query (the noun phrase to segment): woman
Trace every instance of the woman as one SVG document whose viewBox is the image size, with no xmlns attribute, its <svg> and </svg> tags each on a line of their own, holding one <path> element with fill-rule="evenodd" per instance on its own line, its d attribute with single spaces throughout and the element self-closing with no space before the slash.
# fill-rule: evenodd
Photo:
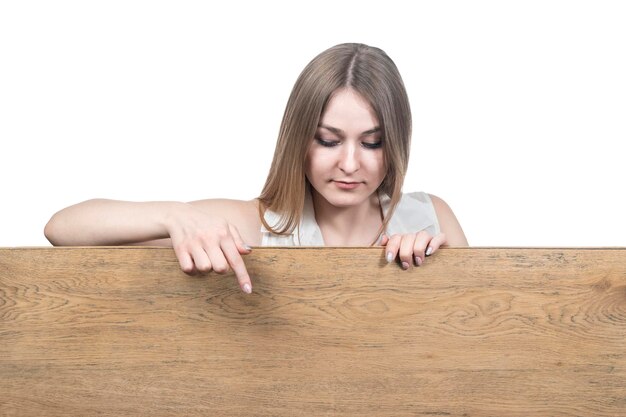
<svg viewBox="0 0 626 417">
<path fill-rule="evenodd" d="M 442 199 L 424 193 L 402 194 L 401 190 L 408 163 L 411 131 L 411 115 L 406 91 L 395 64 L 382 50 L 362 44 L 341 44 L 324 51 L 310 62 L 296 81 L 285 111 L 271 168 L 261 196 L 249 201 L 215 199 L 190 202 L 127 202 L 97 199 L 87 201 L 58 211 L 46 225 L 45 235 L 53 245 L 119 245 L 136 244 L 173 246 L 183 272 L 214 271 L 222 274 L 232 268 L 244 293 L 251 293 L 251 282 L 241 255 L 249 253 L 252 245 L 281 246 L 303 245 L 354 246 L 385 245 L 388 263 L 399 257 L 403 268 L 407 269 L 413 264 L 418 266 L 441 246 L 467 246 L 467 240 L 452 211 Z"/>
</svg>

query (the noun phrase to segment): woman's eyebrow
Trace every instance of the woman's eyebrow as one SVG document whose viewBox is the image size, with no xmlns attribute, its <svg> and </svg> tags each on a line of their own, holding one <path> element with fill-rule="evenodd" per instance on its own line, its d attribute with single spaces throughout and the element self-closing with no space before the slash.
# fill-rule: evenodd
<svg viewBox="0 0 626 417">
<path fill-rule="evenodd" d="M 317 126 L 328 130 L 338 135 L 343 136 L 346 134 L 341 129 L 326 125 L 320 124 Z M 381 131 L 381 127 L 377 126 L 373 128 L 362 132 L 361 136 L 364 136 L 373 134 Z"/>
</svg>

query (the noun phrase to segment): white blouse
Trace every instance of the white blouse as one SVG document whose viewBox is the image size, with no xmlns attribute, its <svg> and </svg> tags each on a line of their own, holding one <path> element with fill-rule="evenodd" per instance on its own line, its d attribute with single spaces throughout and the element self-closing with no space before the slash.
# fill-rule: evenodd
<svg viewBox="0 0 626 417">
<path fill-rule="evenodd" d="M 387 226 L 386 233 L 389 236 L 397 234 L 415 233 L 424 229 L 434 236 L 441 232 L 435 210 L 429 195 L 423 192 L 412 192 L 414 193 L 403 194 Z M 262 225 L 261 229 L 262 237 L 262 246 L 324 246 L 324 240 L 320 229 L 315 219 L 315 214 L 311 194 L 307 191 L 305 198 L 303 213 L 300 223 L 291 234 L 283 235 L 274 234 Z M 277 225 L 280 220 L 280 215 L 267 209 L 264 216 L 267 224 L 271 226 Z M 391 200 L 386 194 L 380 193 L 379 197 L 384 216 L 387 216 Z"/>
</svg>

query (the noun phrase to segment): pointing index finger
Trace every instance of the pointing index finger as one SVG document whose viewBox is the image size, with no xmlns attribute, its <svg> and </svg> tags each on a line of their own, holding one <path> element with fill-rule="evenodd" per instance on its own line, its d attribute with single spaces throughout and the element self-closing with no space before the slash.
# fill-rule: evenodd
<svg viewBox="0 0 626 417">
<path fill-rule="evenodd" d="M 221 248 L 227 260 L 238 280 L 240 286 L 243 291 L 250 294 L 252 290 L 251 280 L 246 268 L 242 257 L 233 240 L 230 239 L 222 241 Z"/>
</svg>

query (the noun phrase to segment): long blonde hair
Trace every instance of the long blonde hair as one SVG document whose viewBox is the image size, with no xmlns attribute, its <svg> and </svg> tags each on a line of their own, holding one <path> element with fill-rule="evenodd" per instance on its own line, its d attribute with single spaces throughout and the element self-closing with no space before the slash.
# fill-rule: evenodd
<svg viewBox="0 0 626 417">
<path fill-rule="evenodd" d="M 385 228 L 401 196 L 401 190 L 409 159 L 411 131 L 411 114 L 407 93 L 397 67 L 384 51 L 378 48 L 356 43 L 346 43 L 337 45 L 319 54 L 304 69 L 296 81 L 288 101 L 283 117 L 272 163 L 267 179 L 259 199 L 259 212 L 262 223 L 269 230 L 277 234 L 291 233 L 301 220 L 307 184 L 305 173 L 306 153 L 318 127 L 318 123 L 331 96 L 336 90 L 347 87 L 359 93 L 370 103 L 378 118 L 383 136 L 383 153 L 387 173 L 379 189 L 391 197 L 390 209 L 383 220 L 382 232 Z M 281 214 L 280 224 L 268 225 L 263 217 L 266 209 Z"/>
</svg>

